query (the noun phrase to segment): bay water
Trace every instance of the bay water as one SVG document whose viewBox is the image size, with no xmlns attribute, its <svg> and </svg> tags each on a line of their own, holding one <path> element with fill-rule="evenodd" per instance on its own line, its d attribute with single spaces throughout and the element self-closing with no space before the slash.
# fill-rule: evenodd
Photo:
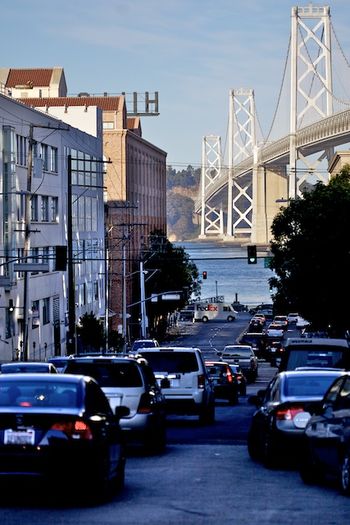
<svg viewBox="0 0 350 525">
<path fill-rule="evenodd" d="M 265 267 L 265 257 L 258 257 L 257 264 L 247 264 L 247 250 L 245 246 L 204 241 L 173 243 L 177 246 L 182 246 L 191 259 L 197 266 L 199 273 L 199 277 L 202 281 L 201 288 L 201 297 L 204 298 L 219 295 L 224 296 L 226 302 L 232 303 L 237 300 L 242 304 L 249 306 L 255 306 L 262 303 L 272 303 L 269 280 L 274 274 L 270 269 Z M 202 280 L 203 271 L 207 272 L 207 279 Z"/>
</svg>

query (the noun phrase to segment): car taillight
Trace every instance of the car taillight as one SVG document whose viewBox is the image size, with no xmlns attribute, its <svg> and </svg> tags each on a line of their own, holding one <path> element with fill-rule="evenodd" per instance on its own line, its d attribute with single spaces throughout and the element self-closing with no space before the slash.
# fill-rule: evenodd
<svg viewBox="0 0 350 525">
<path fill-rule="evenodd" d="M 230 384 L 233 380 L 233 377 L 231 371 L 228 370 L 226 374 L 227 379 Z"/>
<path fill-rule="evenodd" d="M 205 388 L 205 376 L 206 375 L 202 374 L 198 376 L 198 388 L 203 389 Z"/>
<path fill-rule="evenodd" d="M 280 409 L 276 411 L 276 419 L 279 420 L 285 420 L 292 421 L 297 414 L 304 411 L 305 410 L 301 407 L 287 407 L 289 408 Z"/>
<path fill-rule="evenodd" d="M 76 439 L 92 440 L 93 438 L 92 432 L 89 426 L 85 422 L 80 420 L 68 422 L 63 421 L 61 422 L 57 422 L 51 426 L 51 430 L 59 431 L 65 433 L 69 437 Z"/>
<path fill-rule="evenodd" d="M 137 413 L 142 414 L 148 414 L 152 412 L 152 408 L 153 400 L 152 396 L 148 393 L 143 393 L 141 396 L 139 404 L 137 411 Z"/>
</svg>

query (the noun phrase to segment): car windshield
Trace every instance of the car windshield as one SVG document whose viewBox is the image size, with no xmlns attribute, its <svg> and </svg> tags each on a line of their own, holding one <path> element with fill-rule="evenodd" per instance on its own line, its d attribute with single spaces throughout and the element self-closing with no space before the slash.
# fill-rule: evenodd
<svg viewBox="0 0 350 525">
<path fill-rule="evenodd" d="M 130 362 L 87 362 L 71 360 L 67 365 L 64 373 L 69 373 L 86 375 L 94 378 L 101 387 L 141 387 L 143 384 L 141 374 L 136 363 Z"/>
<path fill-rule="evenodd" d="M 285 382 L 284 387 L 284 395 L 288 397 L 322 397 L 334 380 L 335 376 L 334 375 L 312 376 L 306 376 L 305 375 L 298 377 L 288 377 Z"/>
<path fill-rule="evenodd" d="M 179 352 L 167 351 L 145 352 L 142 356 L 146 358 L 153 371 L 158 372 L 182 373 L 197 372 L 199 369 L 196 356 L 194 352 L 178 351 Z"/>
<path fill-rule="evenodd" d="M 334 368 L 344 368 L 343 358 L 344 354 L 343 350 L 329 350 L 320 348 L 312 350 L 310 347 L 304 349 L 299 347 L 298 349 L 291 349 L 288 355 L 287 370 L 293 370 L 298 367 L 307 366 L 327 367 Z"/>
<path fill-rule="evenodd" d="M 0 382 L 0 407 L 20 406 L 21 407 L 76 407 L 78 398 L 78 383 L 63 382 L 57 383 L 52 381 L 48 382 L 42 382 L 38 380 L 28 381 L 18 381 L 14 382 L 5 380 Z"/>
<path fill-rule="evenodd" d="M 140 341 L 135 341 L 132 345 L 132 349 L 133 351 L 138 349 L 140 348 L 144 348 L 155 347 L 156 345 L 156 343 L 154 341 L 150 340 L 142 340 Z"/>
</svg>

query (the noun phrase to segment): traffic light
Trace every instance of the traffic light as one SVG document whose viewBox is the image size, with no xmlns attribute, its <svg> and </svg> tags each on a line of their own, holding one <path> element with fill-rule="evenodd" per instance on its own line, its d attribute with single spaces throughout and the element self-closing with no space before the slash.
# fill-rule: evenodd
<svg viewBox="0 0 350 525">
<path fill-rule="evenodd" d="M 256 245 L 251 245 L 247 246 L 247 252 L 248 264 L 256 264 L 257 262 L 257 250 Z"/>
<path fill-rule="evenodd" d="M 55 259 L 55 270 L 58 271 L 65 271 L 67 266 L 67 246 L 56 246 Z"/>
<path fill-rule="evenodd" d="M 207 271 L 203 271 L 202 274 L 203 281 L 205 279 L 207 279 Z"/>
<path fill-rule="evenodd" d="M 11 311 L 11 314 L 14 310 L 14 308 L 13 299 L 9 299 L 8 309 L 10 313 Z"/>
</svg>

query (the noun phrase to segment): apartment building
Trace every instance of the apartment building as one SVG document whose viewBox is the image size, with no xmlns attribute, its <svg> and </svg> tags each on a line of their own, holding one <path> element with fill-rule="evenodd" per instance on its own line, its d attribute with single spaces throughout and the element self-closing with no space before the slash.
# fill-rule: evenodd
<svg viewBox="0 0 350 525">
<path fill-rule="evenodd" d="M 103 178 L 101 165 L 102 155 L 102 114 L 98 107 L 90 108 L 88 114 L 80 107 L 80 121 L 96 133 L 87 133 L 58 119 L 29 107 L 7 95 L 0 95 L 0 139 L 1 143 L 0 178 L 2 189 L 0 195 L 0 360 L 29 359 L 42 359 L 66 353 L 69 324 L 69 268 L 64 269 L 66 258 L 64 254 L 58 270 L 56 254 L 63 251 L 57 247 L 67 247 L 69 239 L 69 216 L 72 224 L 71 235 L 73 277 L 72 281 L 75 321 L 84 314 L 92 312 L 101 318 L 106 309 L 104 221 Z M 72 184 L 68 185 L 69 176 Z"/>
<path fill-rule="evenodd" d="M 31 86 L 26 90 L 22 87 L 20 94 L 23 102 L 28 105 L 54 115 L 67 122 L 75 122 L 74 115 L 78 108 L 83 108 L 87 113 L 90 107 L 98 107 L 102 110 L 103 126 L 103 153 L 106 160 L 104 181 L 106 209 L 106 230 L 108 238 L 108 286 L 109 326 L 129 338 L 131 333 L 138 337 L 140 333 L 140 323 L 137 305 L 133 310 L 130 306 L 139 300 L 139 264 L 150 232 L 157 230 L 166 231 L 166 152 L 143 138 L 140 116 L 128 117 L 126 101 L 124 95 L 116 96 L 96 96 L 83 93 L 71 98 L 65 95 L 44 97 L 44 89 L 37 84 L 39 73 L 35 69 L 31 77 L 29 70 L 12 70 L 5 72 L 0 69 L 0 79 L 8 89 L 14 89 L 14 80 L 10 81 L 16 71 L 16 82 L 23 86 L 29 81 Z M 31 89 L 42 89 L 40 97 L 31 97 Z M 127 327 L 123 326 L 125 319 L 125 306 L 127 314 Z M 56 85 L 65 85 L 65 81 L 59 82 L 56 77 Z"/>
</svg>

